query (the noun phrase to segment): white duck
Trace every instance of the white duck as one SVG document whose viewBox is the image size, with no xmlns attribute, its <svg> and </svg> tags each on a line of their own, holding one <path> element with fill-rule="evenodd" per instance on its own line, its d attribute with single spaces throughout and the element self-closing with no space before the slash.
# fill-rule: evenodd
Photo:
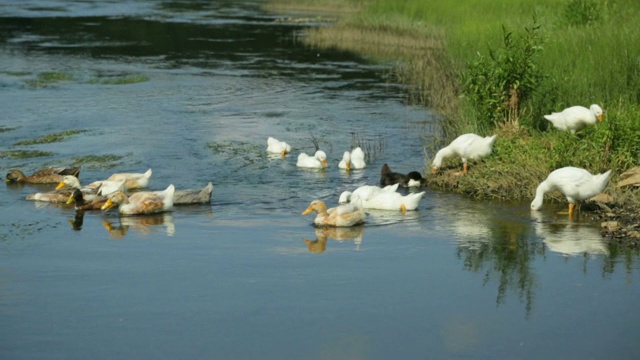
<svg viewBox="0 0 640 360">
<path fill-rule="evenodd" d="M 443 160 L 453 157 L 458 156 L 460 157 L 463 163 L 463 174 L 468 174 L 468 160 L 478 160 L 491 154 L 493 145 L 498 135 L 483 137 L 472 133 L 468 133 L 459 136 L 455 139 L 447 146 L 438 151 L 432 163 L 433 173 L 437 173 L 442 164 Z"/>
<path fill-rule="evenodd" d="M 357 147 L 350 152 L 345 152 L 343 155 L 343 160 L 339 164 L 339 168 L 348 170 L 355 169 L 363 169 L 366 167 L 365 156 L 364 151 L 359 147 Z"/>
<path fill-rule="evenodd" d="M 287 155 L 286 154 L 291 152 L 291 146 L 287 143 L 283 141 L 280 141 L 272 137 L 268 137 L 267 142 L 268 146 L 267 147 L 267 152 L 282 155 L 283 157 Z"/>
<path fill-rule="evenodd" d="M 567 199 L 569 203 L 568 214 L 572 216 L 577 203 L 590 198 L 602 192 L 607 185 L 611 175 L 611 170 L 600 174 L 594 175 L 582 168 L 570 167 L 565 167 L 552 171 L 545 180 L 541 182 L 537 188 L 535 197 L 531 204 L 531 210 L 539 210 L 543 203 L 543 198 L 545 193 L 556 190 L 560 191 Z"/>
<path fill-rule="evenodd" d="M 153 214 L 173 210 L 173 196 L 176 188 L 172 184 L 162 191 L 147 191 L 137 192 L 128 197 L 124 192 L 119 191 L 111 195 L 105 204 L 100 209 L 107 210 L 118 204 L 118 210 L 120 214 L 128 215 Z"/>
<path fill-rule="evenodd" d="M 410 193 L 404 196 L 398 192 L 382 191 L 367 200 L 363 200 L 362 204 L 365 209 L 390 210 L 399 210 L 403 212 L 416 210 L 419 204 L 419 202 L 425 194 L 425 192 L 414 193 Z"/>
<path fill-rule="evenodd" d="M 570 130 L 573 135 L 578 131 L 588 126 L 596 123 L 596 120 L 603 121 L 603 110 L 598 104 L 592 104 L 589 109 L 582 106 L 574 106 L 567 108 L 560 112 L 553 113 L 549 115 L 544 115 L 544 118 L 551 122 L 555 128 L 563 131 Z"/>
<path fill-rule="evenodd" d="M 66 187 L 75 188 L 81 189 L 84 193 L 90 194 L 91 193 L 99 195 L 104 196 L 111 194 L 117 191 L 126 191 L 126 179 L 122 179 L 118 181 L 108 180 L 100 181 L 96 181 L 89 184 L 83 187 L 80 183 L 78 178 L 74 176 L 70 175 L 65 175 L 62 181 L 57 185 L 56 190 L 59 190 Z"/>
<path fill-rule="evenodd" d="M 126 189 L 132 189 L 147 188 L 150 178 L 152 174 L 152 169 L 148 169 L 145 173 L 116 173 L 111 175 L 106 181 L 112 181 L 119 182 L 123 180 L 127 181 L 125 184 Z"/>
<path fill-rule="evenodd" d="M 399 186 L 399 183 L 395 183 L 397 184 L 385 186 L 384 189 L 374 185 L 364 185 L 357 188 L 352 192 L 348 191 L 342 192 L 339 198 L 339 203 L 349 203 L 352 197 L 356 196 L 365 201 L 366 201 L 378 194 L 378 193 L 386 191 L 392 192 L 396 192 Z"/>
<path fill-rule="evenodd" d="M 315 156 L 310 156 L 303 152 L 299 155 L 297 161 L 296 166 L 300 167 L 311 168 L 323 168 L 327 167 L 326 153 L 321 150 L 317 150 L 314 155 Z"/>
<path fill-rule="evenodd" d="M 326 204 L 320 200 L 314 200 L 302 214 L 302 215 L 306 215 L 312 212 L 316 212 L 317 216 L 314 220 L 314 224 L 320 226 L 326 226 L 347 227 L 361 224 L 365 222 L 366 215 L 362 206 L 362 200 L 357 197 L 353 198 L 351 203 L 343 204 L 333 208 L 327 209 Z"/>
</svg>

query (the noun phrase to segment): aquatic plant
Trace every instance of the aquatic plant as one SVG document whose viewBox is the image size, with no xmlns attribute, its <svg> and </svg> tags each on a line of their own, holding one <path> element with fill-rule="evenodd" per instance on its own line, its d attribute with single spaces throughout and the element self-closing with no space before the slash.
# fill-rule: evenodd
<svg viewBox="0 0 640 360">
<path fill-rule="evenodd" d="M 33 150 L 11 150 L 7 151 L 0 151 L 0 158 L 22 159 L 31 158 L 43 157 L 50 156 L 54 154 L 53 152 Z"/>
<path fill-rule="evenodd" d="M 78 134 L 86 132 L 88 130 L 68 130 L 70 131 L 58 132 L 60 133 L 49 134 L 33 140 L 28 140 L 20 141 L 14 144 L 16 146 L 43 144 L 57 142 L 61 141 L 68 137 Z"/>
</svg>

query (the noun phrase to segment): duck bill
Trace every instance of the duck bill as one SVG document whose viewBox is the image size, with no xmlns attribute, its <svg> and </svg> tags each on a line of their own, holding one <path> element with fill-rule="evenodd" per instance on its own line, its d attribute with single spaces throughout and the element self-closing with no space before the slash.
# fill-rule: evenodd
<svg viewBox="0 0 640 360">
<path fill-rule="evenodd" d="M 322 160 L 322 165 L 323 167 L 327 167 L 327 160 L 325 159 L 326 160 Z"/>
<path fill-rule="evenodd" d="M 281 156 L 284 157 L 287 155 L 287 151 L 285 150 L 284 149 L 281 153 Z"/>
<path fill-rule="evenodd" d="M 55 190 L 59 190 L 63 188 L 64 186 L 65 188 L 66 183 L 65 185 L 64 181 L 60 182 L 56 187 Z"/>
<path fill-rule="evenodd" d="M 305 215 L 306 215 L 314 211 L 315 210 L 311 207 L 308 207 L 305 211 L 300 214 Z"/>
<path fill-rule="evenodd" d="M 438 172 L 438 167 L 433 166 L 435 167 L 432 168 L 432 172 L 433 174 L 437 174 Z"/>
<path fill-rule="evenodd" d="M 598 115 L 598 119 L 599 121 L 603 121 L 604 117 L 603 114 L 599 114 L 601 115 Z"/>
<path fill-rule="evenodd" d="M 111 199 L 108 199 L 105 203 L 101 208 L 101 210 L 107 210 L 111 208 L 114 204 Z"/>
<path fill-rule="evenodd" d="M 351 169 L 351 164 L 349 161 L 346 165 L 346 171 L 350 171 Z"/>
<path fill-rule="evenodd" d="M 74 197 L 72 196 L 74 195 L 71 195 L 66 202 L 67 205 L 70 205 L 74 203 L 75 201 Z"/>
</svg>

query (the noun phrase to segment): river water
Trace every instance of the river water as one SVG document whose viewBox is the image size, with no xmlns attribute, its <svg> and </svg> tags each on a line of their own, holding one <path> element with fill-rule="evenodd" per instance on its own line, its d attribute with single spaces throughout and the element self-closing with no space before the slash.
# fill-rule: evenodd
<svg viewBox="0 0 640 360">
<path fill-rule="evenodd" d="M 162 189 L 172 182 L 179 189 L 204 187 L 210 180 L 215 186 L 211 205 L 179 207 L 169 214 L 146 217 L 123 217 L 95 212 L 78 219 L 70 208 L 28 201 L 24 197 L 43 188 L 6 185 L 0 189 L 0 359 L 146 358 L 161 359 L 406 358 L 640 358 L 638 303 L 640 293 L 638 256 L 601 241 L 598 227 L 585 218 L 571 221 L 555 212 L 565 205 L 547 204 L 541 213 L 532 215 L 526 203 L 479 202 L 429 188 L 415 213 L 369 212 L 365 226 L 341 231 L 324 231 L 310 226 L 314 217 L 300 214 L 316 197 L 334 206 L 341 191 L 379 182 L 379 168 L 387 162 L 395 172 L 423 171 L 434 117 L 430 110 L 408 105 L 406 88 L 387 79 L 389 67 L 347 53 L 306 48 L 298 41 L 304 28 L 327 24 L 277 22 L 281 16 L 264 13 L 258 1 L 113 1 L 6 0 L 0 6 L 0 171 L 18 167 L 29 173 L 42 167 L 81 164 L 81 182 L 103 179 L 115 172 L 142 172 L 152 167 L 151 189 Z M 336 167 L 344 151 L 357 142 L 368 149 L 368 168 L 347 174 Z M 324 172 L 296 168 L 297 153 L 314 151 L 313 137 L 328 154 L 329 166 Z M 268 135 L 290 142 L 294 152 L 286 158 L 271 158 L 265 152 Z M 28 143 L 59 132 L 69 135 L 58 142 Z"/>
</svg>

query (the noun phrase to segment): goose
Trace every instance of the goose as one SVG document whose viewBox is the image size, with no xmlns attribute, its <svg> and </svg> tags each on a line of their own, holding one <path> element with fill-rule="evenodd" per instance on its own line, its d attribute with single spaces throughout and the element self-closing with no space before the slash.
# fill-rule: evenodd
<svg viewBox="0 0 640 360">
<path fill-rule="evenodd" d="M 267 152 L 277 154 L 279 154 L 284 157 L 287 154 L 291 152 L 291 146 L 287 143 L 283 141 L 279 141 L 279 140 L 272 137 L 268 137 L 267 142 Z"/>
<path fill-rule="evenodd" d="M 362 200 L 354 196 L 351 203 L 343 204 L 333 208 L 327 209 L 325 202 L 315 199 L 301 215 L 306 215 L 312 212 L 316 212 L 317 214 L 314 220 L 314 224 L 318 226 L 324 226 L 347 227 L 358 225 L 365 222 L 366 215 L 362 206 Z"/>
<path fill-rule="evenodd" d="M 479 160 L 491 154 L 493 145 L 496 141 L 497 135 L 482 137 L 476 134 L 468 133 L 459 136 L 455 139 L 447 146 L 441 149 L 437 152 L 432 164 L 433 173 L 436 174 L 441 167 L 443 160 L 456 156 L 460 157 L 463 163 L 463 174 L 468 174 L 468 160 Z"/>
<path fill-rule="evenodd" d="M 362 201 L 362 206 L 366 209 L 389 210 L 399 210 L 403 212 L 416 210 L 419 204 L 419 202 L 425 194 L 425 192 L 414 193 L 410 193 L 404 196 L 398 192 L 382 191 L 370 198 Z"/>
<path fill-rule="evenodd" d="M 32 174 L 27 176 L 19 169 L 13 169 L 8 172 L 5 178 L 5 182 L 26 183 L 40 184 L 53 183 L 59 183 L 62 179 L 64 175 L 68 175 L 79 176 L 80 171 L 80 167 L 67 168 L 63 167 L 49 167 L 37 171 Z"/>
<path fill-rule="evenodd" d="M 213 185 L 210 181 L 204 188 L 200 189 L 175 190 L 173 197 L 173 204 L 176 205 L 206 204 L 210 203 L 213 189 Z"/>
<path fill-rule="evenodd" d="M 390 167 L 386 163 L 382 166 L 381 171 L 380 186 L 382 187 L 390 185 L 398 184 L 403 187 L 418 187 L 424 185 L 426 181 L 420 173 L 416 171 L 412 171 L 406 175 L 399 173 L 391 171 Z"/>
<path fill-rule="evenodd" d="M 119 182 L 125 179 L 125 189 L 132 189 L 147 188 L 150 178 L 152 174 L 152 169 L 148 169 L 145 173 L 116 173 L 111 175 L 106 181 L 110 181 Z"/>
<path fill-rule="evenodd" d="M 364 169 L 366 166 L 365 157 L 364 153 L 360 147 L 357 147 L 350 152 L 344 152 L 343 157 L 339 164 L 339 168 L 348 170 L 355 169 Z"/>
<path fill-rule="evenodd" d="M 61 182 L 57 185 L 56 190 L 62 189 L 66 187 L 73 188 L 78 188 L 82 189 L 85 194 L 90 193 L 105 196 L 113 193 L 117 191 L 126 191 L 127 189 L 125 185 L 127 181 L 124 177 L 118 181 L 109 180 L 97 181 L 91 183 L 86 186 L 82 187 L 78 178 L 74 176 L 70 175 L 65 175 Z"/>
<path fill-rule="evenodd" d="M 385 186 L 384 189 L 374 185 L 364 185 L 357 188 L 352 192 L 348 191 L 342 192 L 339 198 L 339 203 L 346 203 L 350 202 L 352 196 L 357 196 L 364 201 L 368 200 L 379 193 L 384 191 L 395 192 L 397 191 L 399 184 L 395 183 L 397 184 Z"/>
<path fill-rule="evenodd" d="M 593 104 L 588 108 L 581 106 L 573 106 L 565 109 L 560 112 L 553 113 L 549 115 L 544 115 L 544 118 L 551 122 L 555 128 L 564 131 L 568 130 L 573 134 L 582 129 L 588 126 L 596 123 L 596 120 L 601 121 L 603 120 L 603 110 L 598 104 Z"/>
<path fill-rule="evenodd" d="M 536 190 L 536 194 L 530 206 L 533 211 L 538 210 L 542 207 L 544 194 L 551 191 L 558 190 L 566 197 L 569 203 L 568 214 L 572 216 L 577 203 L 579 212 L 579 202 L 590 198 L 602 192 L 607 185 L 611 176 L 611 170 L 600 174 L 594 175 L 582 168 L 572 167 L 564 167 L 551 172 L 546 179 L 539 184 Z"/>
<path fill-rule="evenodd" d="M 299 154 L 296 165 L 297 167 L 312 168 L 323 168 L 327 167 L 326 153 L 321 150 L 317 150 L 314 155 L 315 156 L 310 156 L 303 152 Z"/>
<path fill-rule="evenodd" d="M 119 191 L 111 195 L 101 209 L 108 210 L 117 204 L 118 212 L 123 215 L 135 215 L 159 213 L 169 211 L 173 209 L 173 196 L 176 188 L 172 184 L 162 191 L 145 191 L 133 193 L 130 197 L 123 192 Z"/>
</svg>

